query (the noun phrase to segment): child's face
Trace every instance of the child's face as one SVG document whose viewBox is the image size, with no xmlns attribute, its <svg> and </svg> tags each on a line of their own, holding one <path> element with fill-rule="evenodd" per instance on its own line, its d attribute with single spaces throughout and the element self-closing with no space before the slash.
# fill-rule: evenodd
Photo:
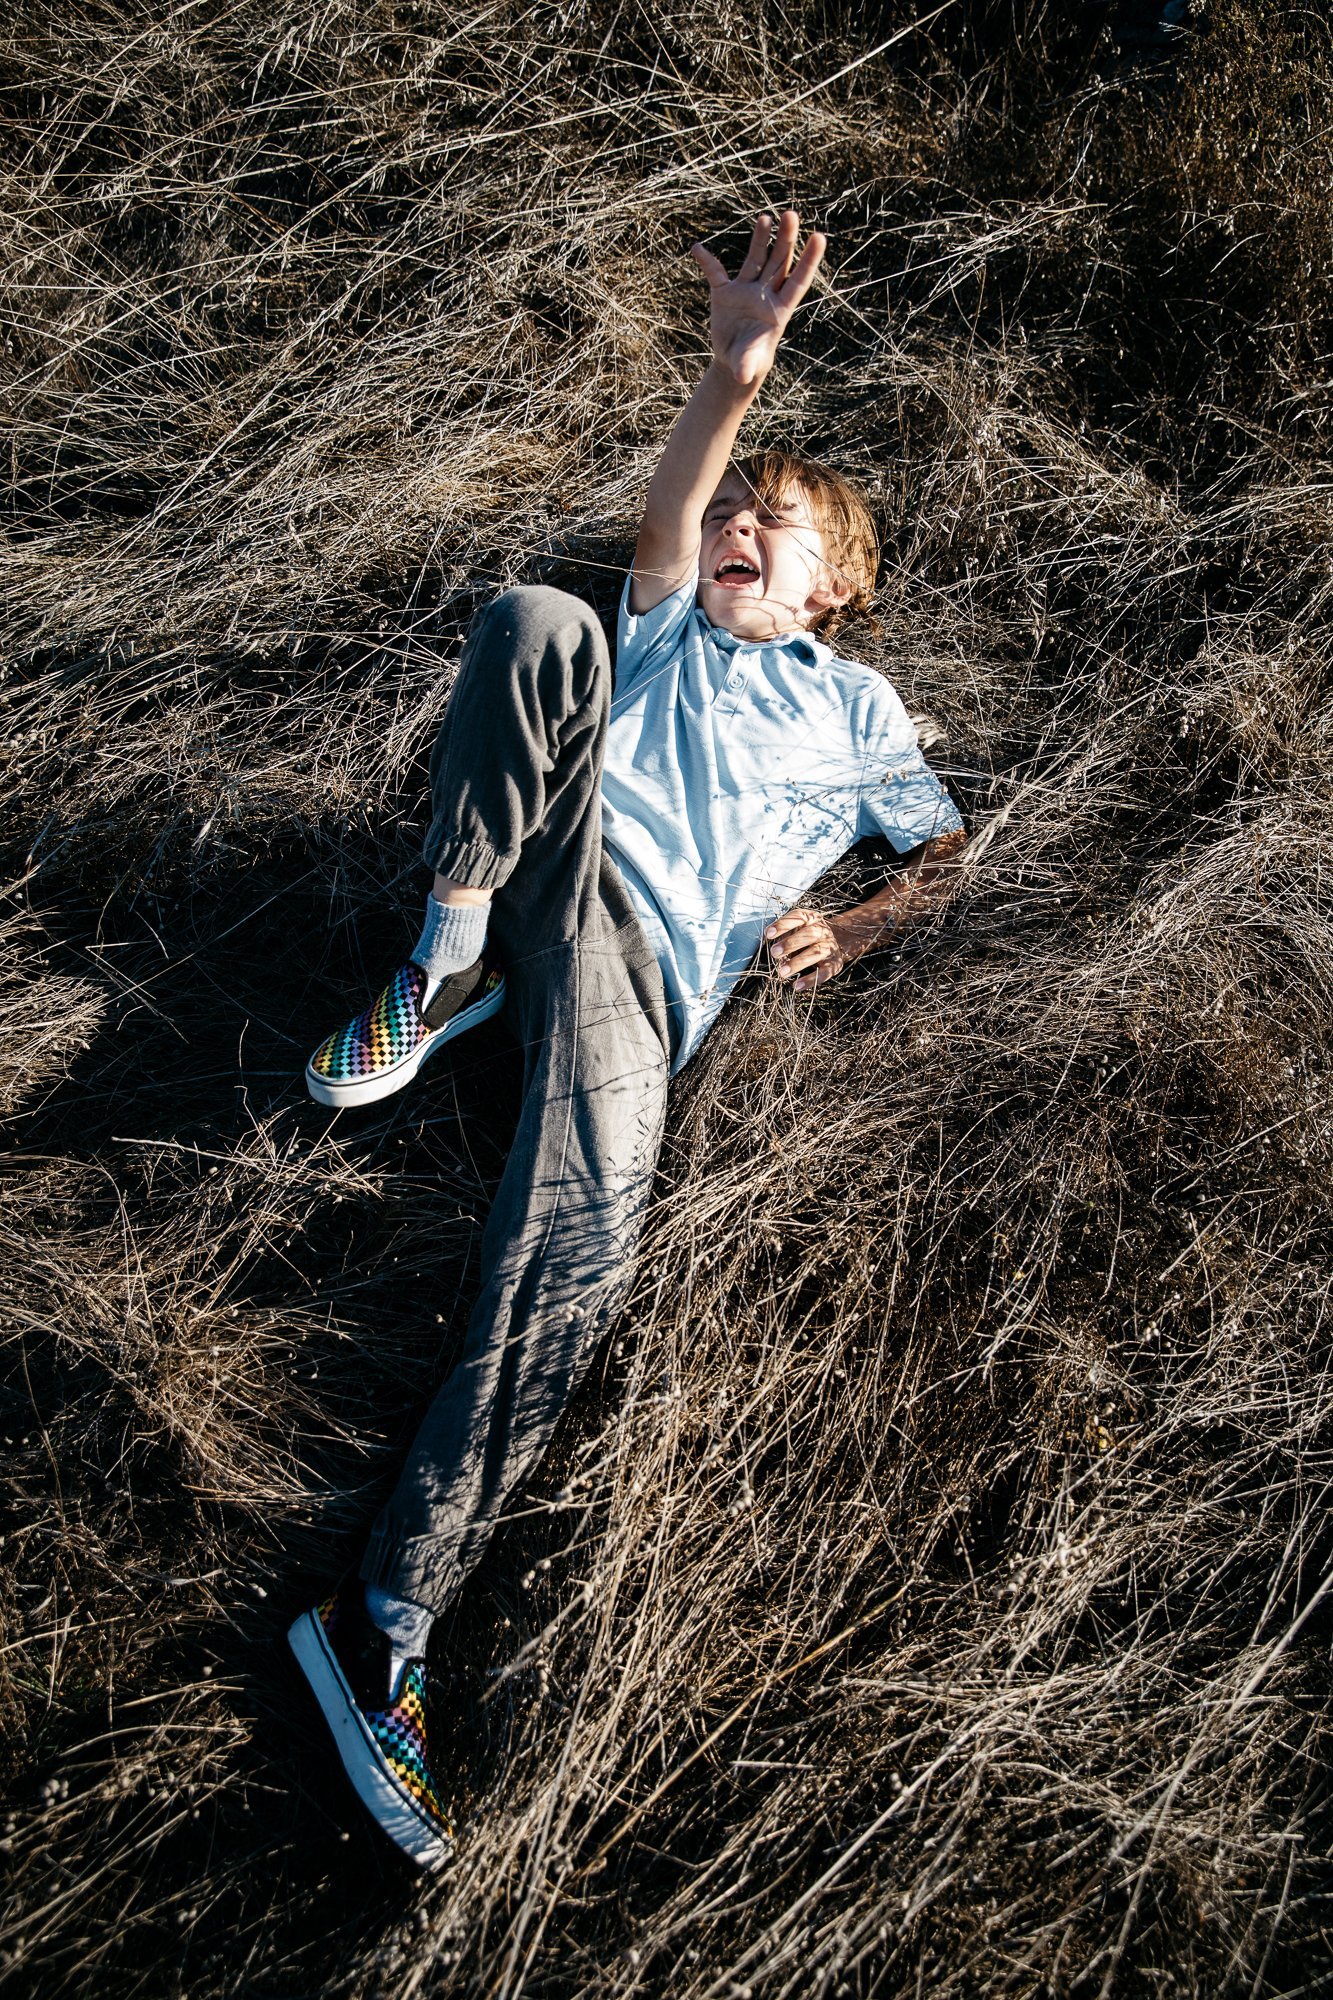
<svg viewBox="0 0 1333 2000">
<path fill-rule="evenodd" d="M 824 534 L 812 517 L 808 498 L 798 485 L 788 489 L 772 506 L 756 500 L 737 473 L 726 474 L 705 510 L 702 528 L 698 601 L 711 621 L 739 638 L 760 641 L 806 629 L 820 612 L 848 598 L 850 589 L 827 562 Z"/>
</svg>

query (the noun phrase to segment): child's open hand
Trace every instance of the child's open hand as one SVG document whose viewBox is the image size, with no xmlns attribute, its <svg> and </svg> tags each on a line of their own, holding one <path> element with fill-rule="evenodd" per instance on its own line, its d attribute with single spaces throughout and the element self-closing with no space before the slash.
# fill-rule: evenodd
<svg viewBox="0 0 1333 2000">
<path fill-rule="evenodd" d="M 779 341 L 791 317 L 807 291 L 825 251 L 826 239 L 820 232 L 812 232 L 794 266 L 792 260 L 800 225 L 796 211 L 783 211 L 775 231 L 767 213 L 757 216 L 750 246 L 735 278 L 729 278 L 723 263 L 700 243 L 690 252 L 708 280 L 710 291 L 710 335 L 715 359 L 743 388 L 758 385 L 771 369 Z"/>
</svg>

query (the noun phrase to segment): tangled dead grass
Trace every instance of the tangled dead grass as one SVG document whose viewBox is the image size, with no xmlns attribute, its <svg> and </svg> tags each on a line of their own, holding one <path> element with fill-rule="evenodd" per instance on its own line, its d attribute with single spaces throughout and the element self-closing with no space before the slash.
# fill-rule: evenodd
<svg viewBox="0 0 1333 2000">
<path fill-rule="evenodd" d="M 1087 22 L 946 11 L 928 25 L 829 7 L 491 5 L 451 17 L 399 0 L 172 5 L 86 0 L 3 30 L 4 328 L 9 436 L 2 1012 L 5 1538 L 0 1553 L 7 1885 L 0 1953 L 9 1990 L 66 1994 L 874 1996 L 1316 1994 L 1327 1990 L 1330 995 L 1329 125 L 1333 46 L 1316 13 L 1211 0 L 1168 59 L 1131 66 Z M 440 1635 L 441 1734 L 469 1819 L 458 1868 L 424 1888 L 357 1821 L 277 1644 L 284 1623 L 349 1558 L 464 1320 L 478 1223 L 503 1156 L 513 1065 L 498 1026 L 377 1115 L 328 1123 L 300 1096 L 300 1061 L 400 950 L 415 902 L 424 761 L 471 609 L 508 580 L 548 576 L 612 606 L 651 458 L 695 366 L 702 336 L 684 246 L 782 198 L 831 231 L 832 265 L 753 427 L 862 472 L 882 507 L 889 548 L 878 620 L 848 639 L 901 686 L 980 835 L 960 904 L 804 1007 L 752 980 L 677 1088 L 669 1149 L 632 1300 L 549 1461 Z M 854 893 L 857 858 L 822 893 Z"/>
</svg>

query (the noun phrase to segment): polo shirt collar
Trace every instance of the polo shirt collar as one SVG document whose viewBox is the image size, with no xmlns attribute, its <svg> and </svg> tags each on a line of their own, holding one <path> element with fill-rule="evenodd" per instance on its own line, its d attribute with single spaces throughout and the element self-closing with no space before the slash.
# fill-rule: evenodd
<svg viewBox="0 0 1333 2000">
<path fill-rule="evenodd" d="M 770 646 L 779 646 L 788 651 L 807 665 L 816 666 L 831 657 L 831 650 L 806 633 L 792 634 L 766 641 L 744 639 L 704 619 L 706 627 L 713 644 L 724 652 L 733 652 L 740 649 L 762 650 Z"/>
</svg>

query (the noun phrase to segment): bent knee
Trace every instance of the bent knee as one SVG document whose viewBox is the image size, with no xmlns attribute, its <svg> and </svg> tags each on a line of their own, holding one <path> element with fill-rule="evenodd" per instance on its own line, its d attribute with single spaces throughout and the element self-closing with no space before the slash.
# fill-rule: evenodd
<svg viewBox="0 0 1333 2000">
<path fill-rule="evenodd" d="M 591 607 L 575 595 L 549 585 L 516 585 L 500 594 L 481 612 L 479 621 L 518 640 L 542 642 L 553 636 L 576 643 L 592 639 L 597 647 L 604 647 L 605 641 L 600 621 Z"/>
</svg>

